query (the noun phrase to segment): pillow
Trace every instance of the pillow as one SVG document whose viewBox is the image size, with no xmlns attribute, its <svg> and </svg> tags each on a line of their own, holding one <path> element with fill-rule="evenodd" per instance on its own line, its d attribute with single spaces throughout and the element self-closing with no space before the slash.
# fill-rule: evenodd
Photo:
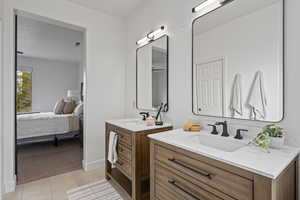
<svg viewBox="0 0 300 200">
<path fill-rule="evenodd" d="M 74 101 L 67 101 L 67 103 L 66 101 L 63 109 L 63 113 L 65 114 L 69 114 L 73 113 L 74 109 L 75 109 L 76 105 Z"/>
<path fill-rule="evenodd" d="M 63 99 L 58 101 L 57 101 L 55 105 L 53 110 L 54 114 L 63 114 L 63 112 L 65 104 L 64 100 Z"/>
<path fill-rule="evenodd" d="M 79 116 L 83 113 L 83 103 L 79 103 L 74 110 L 73 114 L 74 112 L 74 115 Z"/>
</svg>

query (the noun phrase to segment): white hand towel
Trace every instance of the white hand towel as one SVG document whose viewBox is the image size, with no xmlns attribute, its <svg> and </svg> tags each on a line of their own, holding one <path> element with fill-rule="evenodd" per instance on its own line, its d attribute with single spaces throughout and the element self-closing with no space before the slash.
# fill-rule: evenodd
<svg viewBox="0 0 300 200">
<path fill-rule="evenodd" d="M 108 161 L 112 164 L 114 164 L 118 161 L 117 148 L 118 137 L 117 133 L 111 131 L 110 133 L 109 140 L 108 155 L 108 159 L 107 157 Z"/>
<path fill-rule="evenodd" d="M 242 116 L 243 115 L 242 102 L 241 85 L 241 76 L 240 74 L 236 74 L 235 77 L 232 89 L 232 93 L 231 98 L 230 108 L 232 113 L 232 117 L 235 117 L 235 115 L 238 115 Z"/>
<path fill-rule="evenodd" d="M 263 73 L 260 71 L 258 71 L 255 76 L 255 77 L 250 93 L 248 100 L 248 105 L 250 108 L 250 118 L 256 120 L 261 119 L 265 119 L 266 115 L 267 98 L 266 97 L 264 85 Z"/>
</svg>

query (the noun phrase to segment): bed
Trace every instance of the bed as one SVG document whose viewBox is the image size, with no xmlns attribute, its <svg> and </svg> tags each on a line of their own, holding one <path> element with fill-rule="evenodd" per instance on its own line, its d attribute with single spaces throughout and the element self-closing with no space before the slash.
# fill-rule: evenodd
<svg viewBox="0 0 300 200">
<path fill-rule="evenodd" d="M 18 140 L 22 139 L 33 138 L 37 137 L 54 135 L 55 136 L 74 132 L 79 130 L 79 116 L 72 114 L 55 114 L 52 112 L 46 112 L 44 113 L 39 113 L 25 114 L 17 115 L 17 138 Z"/>
</svg>

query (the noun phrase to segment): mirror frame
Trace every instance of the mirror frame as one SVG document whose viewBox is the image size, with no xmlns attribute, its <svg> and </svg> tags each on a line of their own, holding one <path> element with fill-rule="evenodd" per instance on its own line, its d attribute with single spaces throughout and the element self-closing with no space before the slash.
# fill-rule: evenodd
<svg viewBox="0 0 300 200">
<path fill-rule="evenodd" d="M 282 95 L 283 93 L 282 100 L 282 115 L 280 120 L 276 121 L 264 121 L 260 120 L 242 119 L 231 117 L 222 116 L 202 115 L 198 114 L 194 112 L 194 88 L 193 90 L 194 84 L 194 25 L 198 19 L 199 19 L 206 16 L 207 15 L 220 9 L 227 5 L 231 5 L 230 4 L 226 4 L 207 13 L 201 16 L 195 18 L 192 22 L 192 56 L 191 54 L 192 60 L 192 107 L 192 111 L 193 115 L 198 116 L 228 119 L 257 122 L 266 123 L 278 123 L 282 122 L 285 118 L 286 113 L 285 112 L 285 63 L 286 59 L 285 50 L 285 44 L 286 28 L 286 24 L 285 19 L 286 21 L 285 8 L 286 4 L 285 0 L 282 0 L 282 28 L 283 35 L 282 42 L 282 84 Z"/>
<path fill-rule="evenodd" d="M 166 33 L 155 39 L 151 40 L 146 44 L 137 48 L 136 51 L 136 108 L 137 110 L 146 111 L 157 111 L 157 109 L 147 109 L 139 108 L 138 103 L 138 51 L 142 48 L 153 43 L 154 42 L 162 38 L 166 37 L 167 43 L 167 78 L 167 104 L 166 109 L 163 109 L 162 112 L 168 112 L 169 108 L 169 37 Z"/>
</svg>

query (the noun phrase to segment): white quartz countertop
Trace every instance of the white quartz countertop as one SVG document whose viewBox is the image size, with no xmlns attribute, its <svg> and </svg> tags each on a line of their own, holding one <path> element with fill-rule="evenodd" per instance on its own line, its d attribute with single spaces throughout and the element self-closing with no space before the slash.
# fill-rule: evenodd
<svg viewBox="0 0 300 200">
<path fill-rule="evenodd" d="M 148 130 L 158 129 L 163 128 L 172 127 L 172 125 L 168 123 L 164 123 L 163 125 L 159 126 L 146 126 L 146 123 L 140 119 L 120 119 L 116 120 L 108 120 L 105 122 L 125 129 L 135 132 L 143 131 Z"/>
<path fill-rule="evenodd" d="M 152 139 L 159 141 L 202 155 L 249 171 L 269 178 L 276 179 L 280 174 L 299 153 L 300 148 L 297 148 L 286 146 L 280 149 L 269 149 L 269 153 L 265 150 L 261 148 L 257 147 L 253 145 L 248 145 L 249 141 L 237 141 L 239 142 L 243 142 L 246 144 L 244 146 L 234 151 L 230 152 L 221 150 L 201 144 L 200 142 L 194 139 L 192 140 L 188 140 L 185 138 L 189 138 L 201 136 L 204 134 L 209 137 L 222 137 L 220 136 L 211 136 L 207 131 L 195 132 L 186 132 L 181 129 L 174 130 L 156 134 L 152 134 L 148 136 Z M 223 138 L 226 140 L 236 141 L 232 138 Z M 222 141 L 223 136 L 222 138 L 215 138 L 219 140 L 217 141 Z"/>
</svg>

